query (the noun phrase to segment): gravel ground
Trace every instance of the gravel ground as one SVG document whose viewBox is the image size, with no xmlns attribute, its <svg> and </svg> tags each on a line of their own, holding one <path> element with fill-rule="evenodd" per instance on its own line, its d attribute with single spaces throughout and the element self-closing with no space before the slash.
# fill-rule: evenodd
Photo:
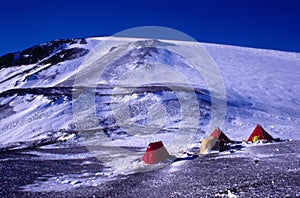
<svg viewBox="0 0 300 198">
<path fill-rule="evenodd" d="M 235 151 L 231 153 L 227 152 L 215 155 L 209 155 L 192 160 L 177 162 L 163 168 L 147 172 L 141 172 L 130 175 L 117 177 L 115 180 L 104 182 L 103 184 L 95 186 L 90 185 L 58 191 L 50 191 L 46 189 L 42 192 L 24 191 L 24 186 L 39 181 L 45 181 L 50 177 L 61 175 L 76 174 L 81 174 L 87 170 L 90 174 L 103 171 L 103 167 L 97 159 L 92 157 L 85 158 L 59 159 L 55 159 L 47 160 L 38 158 L 29 152 L 24 151 L 0 153 L 0 165 L 1 169 L 0 180 L 0 196 L 3 197 L 228 197 L 228 190 L 238 197 L 300 197 L 300 140 L 295 141 L 281 142 L 272 144 L 258 145 L 243 148 L 239 151 Z M 51 152 L 58 154 L 70 154 L 76 156 L 81 153 L 89 152 L 83 147 L 75 147 L 73 148 L 63 148 L 51 150 Z M 32 151 L 46 152 L 38 149 Z M 93 163 L 82 163 L 88 160 Z"/>
</svg>

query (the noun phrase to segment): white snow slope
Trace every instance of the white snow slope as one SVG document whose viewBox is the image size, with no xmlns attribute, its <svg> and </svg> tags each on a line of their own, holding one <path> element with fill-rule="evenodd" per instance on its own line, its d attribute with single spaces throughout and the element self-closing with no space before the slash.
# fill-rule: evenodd
<svg viewBox="0 0 300 198">
<path fill-rule="evenodd" d="M 284 139 L 299 139 L 300 115 L 300 54 L 296 53 L 203 43 L 203 47 L 206 49 L 217 65 L 223 79 L 226 91 L 227 105 L 225 125 L 220 127 L 230 138 L 238 140 L 246 139 L 257 123 L 261 124 L 272 136 Z M 69 59 L 53 64 L 40 64 L 42 60 L 36 63 L 0 68 L 0 93 L 0 144 L 2 148 L 13 147 L 22 148 L 24 141 L 31 144 L 39 144 L 35 141 L 55 141 L 59 139 L 67 139 L 74 136 L 75 127 L 72 112 L 72 98 L 69 91 L 55 95 L 56 87 L 71 87 L 75 76 L 78 70 L 86 55 L 78 57 Z M 125 55 L 120 61 L 109 66 L 105 82 L 110 83 L 125 71 L 136 69 L 140 60 L 145 64 L 155 60 L 162 63 L 170 63 L 191 80 L 193 85 L 197 84 L 197 88 L 207 90 L 205 84 L 201 84 L 201 80 L 197 81 L 197 77 L 186 61 L 175 55 L 162 50 L 149 52 L 148 56 L 142 57 L 137 55 L 147 53 L 148 48 L 143 51 L 137 51 L 144 48 L 136 39 L 112 38 L 103 37 L 86 39 L 87 43 L 78 43 L 68 44 L 62 49 L 57 51 L 45 58 L 46 59 L 55 54 L 67 49 L 80 48 L 92 51 L 94 46 L 98 45 L 104 40 L 113 42 L 117 49 L 122 49 Z M 161 97 L 151 93 L 129 95 L 134 107 L 142 106 L 133 115 L 139 123 L 147 122 L 147 114 L 140 113 L 156 102 L 160 100 L 169 101 L 166 106 L 169 117 L 165 129 L 171 131 L 180 118 L 177 108 L 179 108 L 172 92 L 164 91 Z M 107 96 L 96 98 L 99 103 L 98 114 L 102 123 L 112 128 L 115 123 L 109 121 L 110 116 Z M 138 134 L 132 136 L 122 142 L 123 145 L 140 146 L 145 148 L 150 139 L 142 139 Z M 111 138 L 124 135 L 121 129 L 117 128 L 107 132 Z M 108 56 L 115 50 L 107 49 L 100 53 Z M 201 119 L 204 127 L 209 117 L 205 116 Z M 177 45 L 177 41 L 163 41 Z M 205 94 L 197 96 L 205 100 Z M 209 114 L 209 110 L 205 109 L 203 114 Z M 45 88 L 38 92 L 34 88 Z M 155 139 L 160 139 L 159 133 Z M 201 130 L 201 123 L 199 128 L 194 130 Z M 198 137 L 199 141 L 204 135 Z M 161 135 L 162 140 L 165 135 Z M 204 101 L 203 106 L 207 105 Z M 64 54 L 59 56 L 63 58 Z"/>
</svg>

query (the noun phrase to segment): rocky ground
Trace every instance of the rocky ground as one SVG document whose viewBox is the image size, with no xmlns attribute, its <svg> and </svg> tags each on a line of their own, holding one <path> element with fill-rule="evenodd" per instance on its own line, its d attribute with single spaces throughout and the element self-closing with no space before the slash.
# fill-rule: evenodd
<svg viewBox="0 0 300 198">
<path fill-rule="evenodd" d="M 24 186 L 35 183 L 37 180 L 41 182 L 46 181 L 51 177 L 59 175 L 67 175 L 82 174 L 88 171 L 87 177 L 103 170 L 101 163 L 95 157 L 75 157 L 89 153 L 85 147 L 80 147 L 53 149 L 50 150 L 54 154 L 73 156 L 66 159 L 45 159 L 34 156 L 31 151 L 38 152 L 51 152 L 41 149 L 0 153 L 0 166 L 1 170 L 0 179 L 0 197 L 7 197 L 121 197 L 228 197 L 228 191 L 239 197 L 300 197 L 300 140 L 295 140 L 271 144 L 257 145 L 243 148 L 239 151 L 225 152 L 219 154 L 209 155 L 191 160 L 176 162 L 163 168 L 147 172 L 142 172 L 124 176 L 118 176 L 114 180 L 101 183 L 101 185 L 80 185 L 76 188 L 67 188 L 63 190 L 53 191 L 45 188 L 43 192 L 26 190 Z M 92 163 L 82 163 L 87 160 Z"/>
</svg>

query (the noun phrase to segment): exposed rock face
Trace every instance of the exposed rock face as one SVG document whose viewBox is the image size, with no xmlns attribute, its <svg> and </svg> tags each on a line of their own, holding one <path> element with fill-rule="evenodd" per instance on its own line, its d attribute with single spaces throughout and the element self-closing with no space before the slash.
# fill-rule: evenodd
<svg viewBox="0 0 300 198">
<path fill-rule="evenodd" d="M 36 45 L 32 47 L 26 49 L 22 51 L 7 54 L 1 57 L 0 58 L 0 69 L 12 66 L 34 64 L 40 61 L 49 56 L 52 56 L 43 62 L 44 64 L 48 63 L 55 64 L 64 60 L 68 58 L 74 58 L 85 55 L 87 52 L 87 50 L 78 48 L 70 49 L 66 49 L 68 45 L 76 44 L 77 43 L 82 44 L 86 44 L 86 39 L 62 39 L 60 40 L 51 41 L 41 45 Z"/>
</svg>

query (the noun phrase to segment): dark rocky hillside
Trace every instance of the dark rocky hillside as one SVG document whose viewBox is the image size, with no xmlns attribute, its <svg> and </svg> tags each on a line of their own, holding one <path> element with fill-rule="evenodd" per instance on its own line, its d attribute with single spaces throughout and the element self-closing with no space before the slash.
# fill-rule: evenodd
<svg viewBox="0 0 300 198">
<path fill-rule="evenodd" d="M 86 44 L 86 40 L 84 39 L 63 39 L 59 40 L 51 41 L 41 45 L 36 45 L 26 49 L 25 50 L 7 54 L 1 57 L 0 58 L 0 69 L 12 66 L 34 64 L 42 60 L 47 57 L 51 56 L 48 60 L 46 60 L 42 63 L 50 63 L 55 64 L 61 61 L 64 54 L 66 54 L 67 58 L 73 58 L 79 57 L 74 54 L 79 54 L 79 56 L 81 56 L 87 53 L 87 50 L 82 49 L 70 50 L 72 49 L 65 50 L 68 45 L 76 44 L 77 43 L 82 44 Z M 56 56 L 52 56 L 50 55 L 53 55 L 57 53 L 58 52 L 59 52 Z M 65 61 L 66 57 L 64 57 Z"/>
</svg>

